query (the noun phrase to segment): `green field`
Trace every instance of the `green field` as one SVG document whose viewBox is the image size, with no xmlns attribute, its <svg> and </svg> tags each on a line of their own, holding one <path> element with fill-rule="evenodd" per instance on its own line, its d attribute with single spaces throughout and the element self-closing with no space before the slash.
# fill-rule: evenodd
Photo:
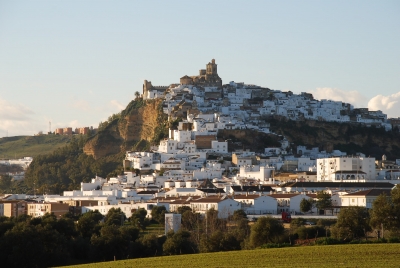
<svg viewBox="0 0 400 268">
<path fill-rule="evenodd" d="M 71 139 L 71 136 L 61 135 L 41 135 L 37 136 L 22 136 L 8 137 L 0 138 L 0 159 L 9 159 L 20 158 L 28 156 L 34 157 L 40 154 L 45 154 L 50 153 L 57 149 L 57 148 L 65 146 Z"/>
<path fill-rule="evenodd" d="M 154 267 L 160 268 L 165 267 L 182 267 L 186 268 L 205 267 L 266 267 L 346 267 L 400 267 L 400 244 L 359 244 L 355 245 L 315 246 L 292 247 L 286 248 L 249 250 L 213 253 L 188 255 L 182 255 L 161 257 L 147 258 L 88 264 L 68 267 L 90 268 L 99 267 L 116 267 L 120 268 L 127 267 L 143 268 Z"/>
</svg>

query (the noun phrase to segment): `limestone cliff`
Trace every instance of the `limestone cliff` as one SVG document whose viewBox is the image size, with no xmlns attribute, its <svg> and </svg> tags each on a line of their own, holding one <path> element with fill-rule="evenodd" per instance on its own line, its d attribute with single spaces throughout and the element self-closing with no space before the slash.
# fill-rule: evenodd
<svg viewBox="0 0 400 268">
<path fill-rule="evenodd" d="M 95 135 L 93 137 L 89 138 L 84 147 L 84 152 L 89 155 L 91 155 L 96 159 L 128 150 L 132 149 L 132 146 L 141 141 L 145 141 L 149 144 L 158 142 L 159 139 L 164 137 L 166 133 L 167 116 L 162 113 L 162 102 L 160 99 L 143 101 L 141 98 L 133 101 L 117 116 Z"/>
</svg>

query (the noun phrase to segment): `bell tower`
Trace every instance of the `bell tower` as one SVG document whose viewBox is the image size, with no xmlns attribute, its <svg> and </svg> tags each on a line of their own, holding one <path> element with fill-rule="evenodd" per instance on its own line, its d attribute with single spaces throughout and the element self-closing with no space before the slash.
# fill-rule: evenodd
<svg viewBox="0 0 400 268">
<path fill-rule="evenodd" d="M 206 67 L 206 74 L 211 75 L 217 75 L 217 64 L 215 64 L 215 59 L 211 59 L 213 60 L 207 64 Z"/>
</svg>

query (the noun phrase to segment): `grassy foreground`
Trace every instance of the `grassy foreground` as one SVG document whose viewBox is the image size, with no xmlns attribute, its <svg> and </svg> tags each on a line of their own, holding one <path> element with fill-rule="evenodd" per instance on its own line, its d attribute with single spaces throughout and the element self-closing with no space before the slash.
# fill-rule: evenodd
<svg viewBox="0 0 400 268">
<path fill-rule="evenodd" d="M 0 138 L 0 158 L 9 159 L 17 158 L 21 158 L 27 156 L 35 157 L 40 154 L 46 154 L 51 153 L 58 148 L 66 145 L 71 140 L 71 136 L 59 135 L 42 135 L 38 136 L 22 136 L 8 137 Z"/>
<path fill-rule="evenodd" d="M 316 246 L 311 246 L 271 249 L 262 249 L 199 254 L 147 258 L 88 264 L 68 267 L 86 268 L 103 267 L 116 267 L 120 268 L 127 267 L 143 268 L 154 267 L 160 268 L 165 267 L 182 267 L 186 268 L 205 267 L 291 267 L 381 267 L 400 267 L 400 244 L 354 244 L 352 245 Z"/>
</svg>

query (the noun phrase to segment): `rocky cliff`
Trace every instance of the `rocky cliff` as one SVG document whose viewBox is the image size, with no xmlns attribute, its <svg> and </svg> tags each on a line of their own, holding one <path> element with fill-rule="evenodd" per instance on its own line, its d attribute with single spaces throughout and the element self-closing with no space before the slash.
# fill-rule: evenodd
<svg viewBox="0 0 400 268">
<path fill-rule="evenodd" d="M 122 151 L 131 150 L 134 145 L 140 143 L 142 147 L 152 143 L 156 143 L 168 133 L 166 129 L 167 120 L 167 116 L 162 113 L 162 102 L 160 99 L 154 100 L 148 100 L 136 99 L 129 104 L 125 110 L 124 110 L 111 121 L 107 123 L 105 127 L 87 141 L 84 147 L 84 151 L 87 155 L 91 155 L 96 159 L 98 159 L 112 154 L 116 154 Z M 144 148 L 136 148 L 139 149 L 146 149 Z"/>
</svg>

